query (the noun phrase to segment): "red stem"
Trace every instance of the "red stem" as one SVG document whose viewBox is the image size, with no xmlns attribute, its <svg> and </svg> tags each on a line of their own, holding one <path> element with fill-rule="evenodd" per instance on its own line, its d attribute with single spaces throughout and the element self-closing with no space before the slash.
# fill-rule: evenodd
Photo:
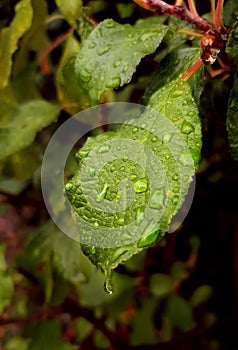
<svg viewBox="0 0 238 350">
<path fill-rule="evenodd" d="M 166 13 L 172 15 L 193 25 L 201 31 L 206 32 L 210 30 L 213 30 L 213 32 L 217 32 L 217 35 L 220 36 L 220 32 L 217 31 L 214 25 L 203 18 L 199 16 L 196 16 L 186 8 L 184 7 L 177 6 L 171 5 L 161 0 L 132 0 L 135 2 L 145 8 L 149 10 L 150 10 L 164 14 Z"/>
</svg>

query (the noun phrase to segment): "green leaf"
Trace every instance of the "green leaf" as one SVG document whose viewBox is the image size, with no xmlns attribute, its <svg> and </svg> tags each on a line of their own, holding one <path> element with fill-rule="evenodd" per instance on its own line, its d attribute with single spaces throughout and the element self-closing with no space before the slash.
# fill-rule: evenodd
<svg viewBox="0 0 238 350">
<path fill-rule="evenodd" d="M 229 142 L 231 153 L 234 159 L 238 161 L 238 76 L 236 76 L 233 86 L 230 92 L 229 100 L 228 104 L 227 121 L 227 129 Z"/>
<path fill-rule="evenodd" d="M 74 69 L 76 56 L 80 49 L 80 43 L 71 35 L 67 40 L 65 46 L 63 54 L 59 65 L 57 70 L 56 77 L 56 83 L 58 99 L 60 103 L 62 108 L 72 115 L 87 107 L 88 102 L 82 90 L 77 82 Z"/>
<path fill-rule="evenodd" d="M 32 24 L 21 40 L 21 44 L 18 51 L 16 53 L 16 57 L 14 57 L 13 76 L 14 80 L 18 75 L 18 74 L 29 69 L 29 57 L 32 53 L 32 52 L 36 53 L 36 57 L 39 57 L 50 44 L 47 34 L 47 28 L 46 24 L 48 15 L 48 5 L 46 0 L 32 0 L 31 3 L 32 3 L 33 15 Z M 36 75 L 29 74 L 28 78 L 29 82 L 27 83 L 34 81 L 36 86 L 37 79 Z M 39 63 L 37 58 L 34 63 L 37 68 Z M 29 89 L 25 90 L 29 93 Z M 31 89 L 29 94 L 32 94 Z M 24 78 L 27 79 L 27 77 Z"/>
<path fill-rule="evenodd" d="M 32 340 L 29 346 L 28 350 L 72 350 L 74 349 L 72 345 L 62 340 L 61 335 L 61 326 L 59 322 L 55 321 L 46 321 L 37 325 L 36 331 Z"/>
<path fill-rule="evenodd" d="M 153 344 L 157 343 L 158 340 L 156 336 L 154 323 L 153 320 L 153 315 L 155 311 L 157 304 L 157 300 L 152 298 L 152 299 L 146 301 L 143 305 L 137 312 L 133 321 L 133 327 L 131 337 L 131 341 L 133 346 L 144 344 Z"/>
<path fill-rule="evenodd" d="M 2 29 L 0 36 L 0 69 L 1 73 L 0 78 L 0 91 L 7 86 L 11 72 L 12 64 L 12 57 L 18 47 L 18 43 L 20 39 L 29 28 L 30 28 L 33 16 L 32 6 L 30 0 L 23 0 L 18 2 L 15 8 L 15 16 L 9 27 Z"/>
<path fill-rule="evenodd" d="M 233 59 L 237 60 L 238 58 L 238 22 L 237 20 L 234 26 L 229 35 L 229 36 L 226 47 L 226 51 Z"/>
<path fill-rule="evenodd" d="M 238 4 L 236 0 L 227 0 L 224 7 L 223 16 L 223 22 L 227 27 L 231 27 L 233 25 L 237 18 L 238 12 Z"/>
<path fill-rule="evenodd" d="M 56 0 L 56 4 L 62 14 L 68 22 L 69 24 L 75 28 L 76 28 L 77 22 L 75 21 L 80 18 L 82 9 L 82 0 L 66 0 L 68 1 L 62 0 Z"/>
<path fill-rule="evenodd" d="M 178 78 L 180 74 L 184 73 L 200 58 L 201 52 L 200 46 L 193 48 L 185 46 L 181 46 L 176 50 L 174 50 L 163 59 L 160 63 L 158 68 L 152 77 L 146 89 L 145 93 L 143 97 L 143 102 L 147 103 L 150 97 L 158 90 L 163 86 L 169 83 L 169 82 Z M 194 79 L 192 76 L 191 80 L 196 80 L 196 86 L 198 83 L 198 79 Z"/>
<path fill-rule="evenodd" d="M 24 256 L 20 258 L 20 265 L 25 269 L 33 274 L 43 288 L 45 292 L 46 301 L 50 301 L 52 297 L 54 289 L 63 287 L 63 280 L 67 281 L 74 284 L 85 279 L 81 271 L 80 253 L 81 253 L 80 245 L 76 242 L 69 238 L 64 234 L 51 222 L 44 225 L 30 237 L 26 247 Z M 55 283 L 54 279 L 56 275 L 60 276 L 59 286 Z"/>
<path fill-rule="evenodd" d="M 74 221 L 78 224 L 83 252 L 98 267 L 107 273 L 121 263 L 127 260 L 133 255 L 156 242 L 168 231 L 171 220 L 183 203 L 199 161 L 201 145 L 201 126 L 197 108 L 187 83 L 182 81 L 174 81 L 154 93 L 149 102 L 149 108 L 139 117 L 139 127 L 135 127 L 135 119 L 123 125 L 117 130 L 105 133 L 88 139 L 84 146 L 77 152 L 78 167 L 75 175 L 66 186 L 67 194 L 72 206 Z M 156 167 L 162 166 L 166 175 L 161 174 L 159 168 L 155 180 L 149 171 L 139 164 L 152 164 Z M 129 156 L 124 158 L 131 139 L 136 143 Z M 153 162 L 146 152 L 147 147 L 151 150 L 155 156 Z M 153 215 L 148 222 L 144 218 L 145 210 Z M 123 197 L 120 187 L 124 182 L 125 197 Z M 126 188 L 125 181 L 129 181 L 131 185 Z M 161 180 L 166 178 L 166 183 L 161 183 Z M 105 163 L 100 163 L 105 156 Z M 84 226 L 85 220 L 89 226 Z M 142 232 L 138 229 L 143 226 Z M 111 210 L 115 207 L 115 212 Z"/>
<path fill-rule="evenodd" d="M 190 306 L 188 302 L 181 297 L 175 294 L 171 294 L 168 299 L 167 302 L 167 311 L 169 319 L 173 327 L 177 328 L 182 331 L 185 332 L 189 330 L 194 327 L 194 323 L 191 306 Z"/>
<path fill-rule="evenodd" d="M 24 104 L 20 106 L 18 113 L 16 113 L 15 117 L 6 125 L 0 129 L 0 160 L 28 146 L 33 142 L 37 132 L 41 130 L 52 122 L 57 118 L 59 111 L 59 107 L 56 105 L 46 101 L 42 100 L 34 100 Z"/>
<path fill-rule="evenodd" d="M 5 349 L 8 350 L 16 350 L 14 349 L 23 350 L 28 350 L 29 345 L 29 341 L 30 340 L 19 337 L 12 337 L 12 338 L 8 340 L 5 346 Z"/>
<path fill-rule="evenodd" d="M 124 25 L 119 24 L 110 19 L 107 19 L 99 24 L 88 37 L 88 39 L 83 42 L 81 50 L 76 60 L 76 72 L 79 84 L 89 95 L 92 105 L 98 102 L 103 92 L 109 89 L 117 88 L 125 84 L 129 83 L 136 68 L 143 57 L 154 52 L 161 42 L 169 27 L 159 24 L 150 23 L 151 19 L 140 20 L 133 26 L 128 24 Z"/>
<path fill-rule="evenodd" d="M 170 276 L 163 274 L 158 274 L 160 273 L 156 274 L 153 274 L 150 279 L 150 290 L 152 294 L 158 297 L 163 297 L 170 293 L 172 289 L 172 280 Z"/>
<path fill-rule="evenodd" d="M 212 287 L 209 285 L 204 285 L 195 289 L 190 299 L 191 304 L 195 307 L 205 302 L 206 302 L 211 298 L 213 291 Z"/>
<path fill-rule="evenodd" d="M 7 271 L 7 266 L 5 260 L 5 245 L 1 244 L 3 245 L 0 245 L 0 313 L 2 313 L 7 306 L 11 303 L 12 298 L 14 294 L 14 287 L 13 283 L 12 278 Z"/>
</svg>

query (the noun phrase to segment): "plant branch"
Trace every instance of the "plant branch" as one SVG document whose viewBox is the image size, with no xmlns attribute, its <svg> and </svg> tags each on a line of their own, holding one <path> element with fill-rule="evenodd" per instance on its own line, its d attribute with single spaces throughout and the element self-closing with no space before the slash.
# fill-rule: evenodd
<svg viewBox="0 0 238 350">
<path fill-rule="evenodd" d="M 198 17 L 199 17 L 199 13 L 198 15 L 196 8 L 194 1 L 195 0 L 188 0 L 188 4 L 190 12 L 194 15 Z"/>
<path fill-rule="evenodd" d="M 215 25 L 215 0 L 210 0 L 211 6 L 211 19 L 213 24 Z"/>
<path fill-rule="evenodd" d="M 217 5 L 215 12 L 215 26 L 217 30 L 222 29 L 224 28 L 222 20 L 223 14 L 223 12 L 224 0 L 218 0 Z"/>
<path fill-rule="evenodd" d="M 199 16 L 195 16 L 191 11 L 184 7 L 171 5 L 161 0 L 132 0 L 141 6 L 149 10 L 163 14 L 169 14 L 174 16 L 193 25 L 198 29 L 203 32 L 206 32 L 210 30 L 213 30 L 216 34 L 220 36 L 220 32 L 217 30 L 213 24 L 209 22 L 205 19 Z"/>
</svg>

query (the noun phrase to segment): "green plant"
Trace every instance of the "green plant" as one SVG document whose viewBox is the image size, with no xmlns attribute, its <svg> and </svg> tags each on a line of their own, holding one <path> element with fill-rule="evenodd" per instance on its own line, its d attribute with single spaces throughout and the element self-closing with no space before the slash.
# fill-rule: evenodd
<svg viewBox="0 0 238 350">
<path fill-rule="evenodd" d="M 207 172 L 209 162 L 213 165 L 230 156 L 224 145 L 228 139 L 232 156 L 237 160 L 238 111 L 237 96 L 237 21 L 238 7 L 235 0 L 220 1 L 210 0 L 210 13 L 199 17 L 193 0 L 187 0 L 188 9 L 178 0 L 172 5 L 159 0 L 117 1 L 88 1 L 85 5 L 81 0 L 55 1 L 55 4 L 41 0 L 19 0 L 13 10 L 5 0 L 1 5 L 0 30 L 0 188 L 1 194 L 0 245 L 0 331 L 3 340 L 0 346 L 5 350 L 104 348 L 110 349 L 151 348 L 163 347 L 164 341 L 177 350 L 187 344 L 191 349 L 198 336 L 201 348 L 206 337 L 208 349 L 216 349 L 221 339 L 216 332 L 219 315 L 207 304 L 212 297 L 214 285 L 207 279 L 195 279 L 201 238 L 192 224 L 184 223 L 186 254 L 177 251 L 174 238 L 164 238 L 174 216 L 182 205 L 196 170 L 207 175 L 213 185 L 222 177 L 222 169 Z M 120 243 L 108 248 L 101 236 L 95 245 L 94 231 L 83 232 L 89 244 L 73 242 L 50 221 L 41 196 L 40 174 L 45 148 L 56 130 L 73 115 L 99 104 L 97 112 L 102 125 L 81 139 L 68 158 L 65 170 L 65 187 L 75 221 L 83 214 L 94 225 L 120 228 L 132 221 L 142 222 L 144 210 L 148 202 L 156 210 L 163 206 L 163 215 L 131 243 Z M 126 178 L 130 179 L 137 201 L 112 221 L 115 215 L 104 217 L 85 201 L 80 175 L 84 162 L 93 148 L 106 156 L 108 144 L 119 138 L 139 142 L 144 147 L 155 148 L 156 164 L 162 164 L 167 183 L 151 193 L 149 174 L 138 164 L 133 178 L 131 171 L 137 159 L 119 158 L 106 166 L 99 177 L 96 200 L 100 204 L 104 199 L 112 201 L 119 196 L 118 184 Z M 138 122 L 129 118 L 125 124 L 107 126 L 107 104 L 116 102 L 141 104 L 145 106 Z M 64 209 L 64 204 L 52 192 L 48 199 L 59 217 Z M 227 134 L 224 138 L 206 137 L 211 123 L 224 133 L 226 122 Z M 52 163 L 48 169 L 53 183 L 59 174 Z M 114 268 L 115 293 L 109 297 L 102 289 L 103 282 L 108 294 L 113 292 L 111 273 Z M 152 127 L 143 126 L 149 120 L 160 133 L 155 136 Z M 206 158 L 207 142 L 212 144 L 211 158 Z M 92 177 L 99 166 L 99 158 L 90 169 Z M 100 269 L 96 269 L 86 259 L 82 251 Z M 216 333 L 209 338 L 208 332 L 212 329 Z M 200 163 L 201 146 L 204 155 Z M 105 271 L 106 277 L 99 270 Z"/>
</svg>

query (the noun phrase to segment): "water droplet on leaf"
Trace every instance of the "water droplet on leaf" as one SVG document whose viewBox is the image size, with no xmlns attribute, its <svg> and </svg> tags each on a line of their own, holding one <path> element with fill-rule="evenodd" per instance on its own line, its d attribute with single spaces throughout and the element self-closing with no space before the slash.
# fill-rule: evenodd
<svg viewBox="0 0 238 350">
<path fill-rule="evenodd" d="M 148 183 L 147 179 L 143 178 L 145 179 L 141 179 L 134 183 L 134 191 L 137 193 L 141 193 L 146 191 L 147 189 Z"/>
<path fill-rule="evenodd" d="M 149 246 L 154 243 L 157 239 L 160 233 L 160 225 L 158 224 L 153 227 L 155 228 L 149 229 L 147 230 L 145 234 L 141 237 L 137 244 L 138 248 L 143 248 Z"/>
<path fill-rule="evenodd" d="M 106 85 L 107 88 L 115 88 L 119 86 L 120 86 L 121 82 L 121 78 L 118 76 L 119 77 L 115 77 L 108 81 Z"/>
<path fill-rule="evenodd" d="M 102 201 L 104 201 L 102 200 L 106 197 L 107 191 L 109 186 L 106 184 L 105 184 L 102 191 L 98 194 L 96 198 L 96 202 L 98 202 L 98 203 Z"/>
<path fill-rule="evenodd" d="M 110 148 L 111 148 L 109 144 L 107 144 L 102 146 L 98 149 L 98 153 L 100 154 L 109 152 Z"/>
<path fill-rule="evenodd" d="M 164 191 L 162 190 L 155 190 L 152 194 L 151 199 L 150 197 L 149 205 L 151 208 L 158 209 L 162 207 L 163 206 L 164 196 Z"/>
<path fill-rule="evenodd" d="M 73 184 L 69 182 L 69 184 L 68 182 L 65 186 L 66 191 L 69 191 L 71 188 L 72 190 Z"/>
<path fill-rule="evenodd" d="M 87 69 L 83 68 L 79 73 L 79 75 L 80 79 L 84 82 L 88 82 L 90 81 L 92 77 L 91 74 Z"/>
<path fill-rule="evenodd" d="M 181 132 L 184 134 L 188 134 L 187 135 L 194 131 L 194 126 L 190 123 L 186 121 L 183 121 L 181 128 Z"/>
<path fill-rule="evenodd" d="M 111 46 L 109 45 L 107 45 L 98 51 L 98 55 L 101 56 L 108 52 L 111 48 Z"/>
</svg>

